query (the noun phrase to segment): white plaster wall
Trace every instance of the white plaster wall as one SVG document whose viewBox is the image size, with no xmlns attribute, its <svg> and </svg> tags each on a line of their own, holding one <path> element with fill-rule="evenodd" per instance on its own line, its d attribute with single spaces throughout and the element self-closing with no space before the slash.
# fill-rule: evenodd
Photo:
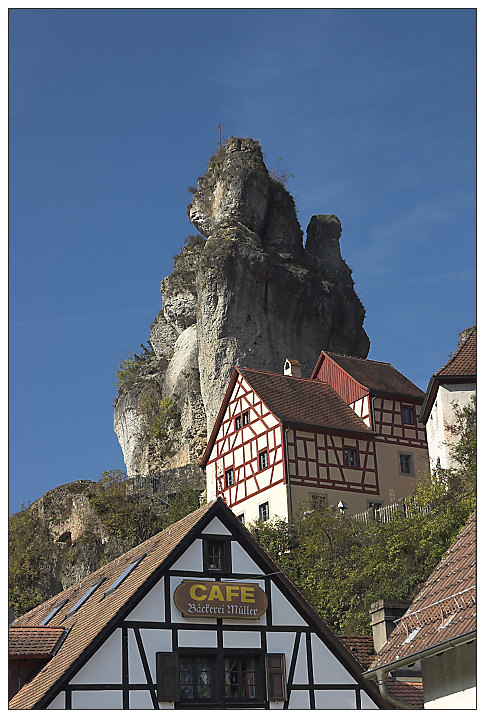
<svg viewBox="0 0 485 718">
<path fill-rule="evenodd" d="M 445 443 L 452 438 L 445 425 L 455 423 L 455 414 L 453 404 L 457 404 L 460 409 L 469 404 L 471 400 L 472 394 L 476 393 L 476 384 L 467 384 L 463 385 L 443 385 L 439 388 L 426 425 L 426 431 L 431 468 L 435 470 L 438 457 L 440 458 L 440 465 L 444 470 L 452 467 L 449 450 Z"/>
<path fill-rule="evenodd" d="M 153 709 L 153 705 L 151 697 L 149 691 L 130 691 L 129 700 L 129 705 L 130 709 Z"/>
<path fill-rule="evenodd" d="M 378 707 L 370 697 L 362 690 L 361 691 L 361 708 L 364 709 L 373 710 L 378 709 Z"/>
<path fill-rule="evenodd" d="M 292 690 L 289 701 L 289 709 L 310 709 L 310 699 L 308 690 Z"/>
<path fill-rule="evenodd" d="M 177 633 L 179 647 L 183 648 L 198 647 L 217 648 L 217 634 L 215 630 L 179 630 Z"/>
<path fill-rule="evenodd" d="M 272 610 L 272 620 L 274 625 L 289 626 L 306 626 L 308 625 L 301 616 L 286 598 L 274 583 L 272 581 L 271 588 Z"/>
<path fill-rule="evenodd" d="M 156 682 L 156 652 L 172 652 L 172 635 L 170 629 L 140 629 L 140 633 L 146 656 L 152 681 Z M 146 678 L 133 629 L 128 629 L 128 647 L 129 679 L 130 683 L 146 683 Z"/>
<path fill-rule="evenodd" d="M 223 648 L 261 648 L 261 635 L 259 631 L 223 631 Z"/>
<path fill-rule="evenodd" d="M 126 620 L 131 621 L 150 621 L 165 622 L 165 616 L 164 581 L 162 577 L 156 584 L 128 615 Z"/>
<path fill-rule="evenodd" d="M 270 520 L 279 518 L 287 520 L 288 515 L 286 486 L 283 482 L 277 485 L 267 488 L 251 498 L 244 500 L 231 508 L 236 516 L 244 514 L 245 524 L 253 523 L 259 519 L 259 505 L 267 501 L 269 502 Z M 251 481 L 248 481 L 248 487 L 251 491 Z M 256 484 L 253 489 L 256 490 Z M 281 472 L 282 476 L 282 469 L 280 466 Z"/>
<path fill-rule="evenodd" d="M 230 530 L 226 528 L 226 527 L 216 516 L 207 526 L 202 532 L 202 534 L 207 534 L 232 535 Z"/>
<path fill-rule="evenodd" d="M 216 463 L 214 462 L 206 465 L 206 478 L 207 494 L 207 498 L 208 504 L 216 498 Z"/>
<path fill-rule="evenodd" d="M 424 709 L 438 709 L 447 710 L 454 709 L 458 710 L 465 709 L 477 709 L 477 703 L 476 688 L 470 688 L 451 695 L 441 697 L 424 703 Z"/>
<path fill-rule="evenodd" d="M 315 708 L 327 710 L 336 709 L 356 709 L 356 693 L 352 690 L 315 690 Z"/>
<path fill-rule="evenodd" d="M 115 709 L 119 710 L 122 709 L 122 691 L 115 690 L 105 691 L 72 691 L 72 709 L 98 710 Z"/>
<path fill-rule="evenodd" d="M 61 691 L 47 707 L 47 709 L 60 710 L 64 710 L 65 708 L 65 692 Z"/>
<path fill-rule="evenodd" d="M 202 540 L 200 539 L 195 539 L 194 541 L 171 567 L 173 570 L 202 571 L 203 567 Z"/>
<path fill-rule="evenodd" d="M 295 632 L 267 632 L 267 647 L 268 653 L 284 653 L 286 660 L 286 671 L 289 672 L 289 668 L 291 664 L 291 660 L 295 636 Z M 304 637 L 303 636 L 300 640 L 300 647 L 302 639 L 304 641 Z"/>
<path fill-rule="evenodd" d="M 314 683 L 339 684 L 355 684 L 355 680 L 351 675 L 325 645 L 315 634 L 311 634 L 312 656 L 314 679 Z"/>
<path fill-rule="evenodd" d="M 232 569 L 233 573 L 247 573 L 253 575 L 262 575 L 263 571 L 253 560 L 241 546 L 237 541 L 231 541 L 232 553 Z"/>
<path fill-rule="evenodd" d="M 76 674 L 70 681 L 70 685 L 83 684 L 101 684 L 122 683 L 121 658 L 121 629 L 116 629 L 100 647 L 88 661 Z"/>
</svg>

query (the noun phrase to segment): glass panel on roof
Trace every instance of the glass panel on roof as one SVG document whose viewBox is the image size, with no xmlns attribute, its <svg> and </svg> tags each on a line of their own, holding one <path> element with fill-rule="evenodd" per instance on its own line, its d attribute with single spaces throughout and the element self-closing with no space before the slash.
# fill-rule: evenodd
<svg viewBox="0 0 485 718">
<path fill-rule="evenodd" d="M 109 587 L 106 591 L 104 595 L 105 597 L 108 596 L 116 590 L 116 589 L 141 561 L 146 555 L 146 553 L 140 556 L 129 565 L 123 572 Z"/>
<path fill-rule="evenodd" d="M 47 624 L 58 612 L 68 601 L 68 599 L 65 599 L 60 603 L 56 605 L 46 617 L 40 624 L 42 626 L 47 625 Z"/>
<path fill-rule="evenodd" d="M 90 587 L 86 592 L 68 612 L 66 615 L 66 618 L 69 617 L 75 613 L 87 600 L 101 584 L 106 578 L 102 578 Z"/>
</svg>

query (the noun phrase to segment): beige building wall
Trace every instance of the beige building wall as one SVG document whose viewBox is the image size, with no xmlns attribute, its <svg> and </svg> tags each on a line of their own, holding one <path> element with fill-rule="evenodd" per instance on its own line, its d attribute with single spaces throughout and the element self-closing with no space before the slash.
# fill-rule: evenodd
<svg viewBox="0 0 485 718">
<path fill-rule="evenodd" d="M 424 449 L 402 445 L 384 443 L 377 441 L 376 446 L 378 467 L 379 499 L 385 505 L 406 497 L 410 495 L 416 486 L 418 478 L 429 475 L 428 451 Z M 400 454 L 411 455 L 411 474 L 402 473 L 400 469 Z"/>
</svg>

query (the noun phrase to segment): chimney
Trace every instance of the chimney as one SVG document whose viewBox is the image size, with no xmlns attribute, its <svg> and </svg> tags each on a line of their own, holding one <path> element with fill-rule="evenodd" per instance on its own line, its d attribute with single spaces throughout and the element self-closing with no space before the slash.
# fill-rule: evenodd
<svg viewBox="0 0 485 718">
<path fill-rule="evenodd" d="M 375 652 L 378 653 L 387 641 L 390 635 L 396 626 L 394 621 L 402 617 L 411 604 L 408 602 L 401 602 L 385 600 L 380 600 L 370 605 L 370 609 L 372 634 Z"/>
<path fill-rule="evenodd" d="M 286 358 L 284 366 L 284 375 L 296 377 L 301 378 L 301 365 L 299 361 L 295 359 Z"/>
</svg>

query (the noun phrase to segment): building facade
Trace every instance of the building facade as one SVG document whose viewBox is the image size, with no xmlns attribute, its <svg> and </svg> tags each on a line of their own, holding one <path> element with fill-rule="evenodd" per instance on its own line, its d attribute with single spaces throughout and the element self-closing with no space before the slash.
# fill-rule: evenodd
<svg viewBox="0 0 485 718">
<path fill-rule="evenodd" d="M 203 507 L 15 621 L 10 630 L 17 662 L 33 646 L 32 637 L 44 629 L 56 630 L 55 650 L 44 656 L 44 667 L 29 677 L 16 675 L 18 691 L 10 701 L 10 709 L 218 709 L 222 708 L 321 709 L 373 709 L 389 707 L 374 684 L 362 678 L 362 666 L 279 569 L 220 499 Z M 37 642 L 37 651 L 46 649 Z"/>
<path fill-rule="evenodd" d="M 322 352 L 310 380 L 294 374 L 296 360 L 287 360 L 286 367 L 292 372 L 284 375 L 237 367 L 234 371 L 201 463 L 206 468 L 208 500 L 221 496 L 244 523 L 277 518 L 288 519 L 298 507 L 318 502 L 337 506 L 341 501 L 351 514 L 393 502 L 410 494 L 415 485 L 417 476 L 429 469 L 425 429 L 418 419 L 424 393 L 389 364 Z"/>
<path fill-rule="evenodd" d="M 431 470 L 449 469 L 454 467 L 450 452 L 454 439 L 449 429 L 456 421 L 456 411 L 470 404 L 477 387 L 477 331 L 475 326 L 462 340 L 456 351 L 445 365 L 431 377 L 421 412 L 420 420 L 426 427 Z"/>
</svg>

